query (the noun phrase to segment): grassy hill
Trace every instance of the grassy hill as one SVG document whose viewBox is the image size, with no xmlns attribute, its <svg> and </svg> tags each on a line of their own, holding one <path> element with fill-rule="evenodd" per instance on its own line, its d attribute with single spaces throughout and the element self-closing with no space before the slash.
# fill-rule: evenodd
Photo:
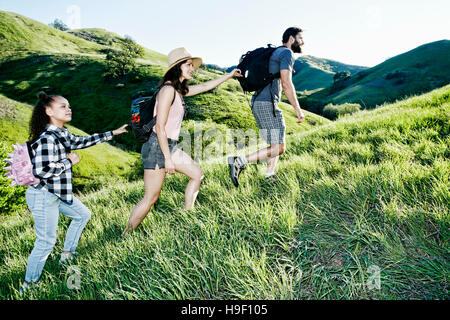
<svg viewBox="0 0 450 320">
<path fill-rule="evenodd" d="M 295 61 L 294 66 L 295 73 L 293 77 L 293 82 L 297 91 L 308 91 L 327 88 L 333 84 L 333 77 L 337 72 L 348 71 L 352 75 L 353 75 L 360 71 L 367 69 L 367 67 L 356 66 L 344 64 L 336 61 L 305 55 Z"/>
<path fill-rule="evenodd" d="M 450 59 L 450 40 L 443 40 L 423 45 L 403 54 L 394 57 L 372 68 L 358 72 L 348 80 L 341 83 L 339 87 L 332 87 L 313 93 L 302 102 L 312 110 L 316 111 L 328 103 L 339 104 L 347 102 L 359 103 L 364 108 L 372 108 L 385 102 L 391 102 L 413 94 L 418 94 L 426 92 L 450 83 Z"/>
<path fill-rule="evenodd" d="M 118 35 L 101 29 L 85 29 L 63 32 L 20 16 L 23 21 L 21 32 L 15 31 L 11 25 L 15 25 L 14 14 L 1 12 L 7 18 L 3 23 L 4 29 L 10 30 L 3 36 L 6 47 L 16 50 L 16 43 L 25 43 L 26 53 L 18 56 L 0 60 L 0 92 L 11 99 L 34 105 L 36 94 L 41 88 L 52 88 L 51 93 L 63 95 L 69 100 L 73 108 L 73 125 L 88 132 L 104 131 L 130 121 L 130 106 L 132 98 L 137 95 L 151 95 L 158 85 L 167 65 L 167 57 L 145 48 L 144 59 L 138 60 L 139 68 L 135 74 L 116 80 L 106 80 L 103 75 L 107 69 L 103 54 L 90 54 L 81 47 L 77 47 L 78 52 L 62 53 L 57 45 L 54 50 L 50 47 L 43 46 L 36 48 L 26 35 L 33 35 L 34 29 L 39 24 L 39 43 L 64 43 L 68 37 L 77 43 L 81 43 L 93 49 L 112 47 L 124 39 Z M 256 129 L 256 124 L 251 113 L 248 101 L 236 80 L 231 80 L 211 92 L 185 99 L 190 109 L 187 120 L 196 121 L 206 121 L 211 120 L 218 125 L 224 125 L 230 128 Z M 223 72 L 203 67 L 196 72 L 193 84 L 221 76 Z M 140 144 L 136 143 L 132 133 L 118 137 L 117 141 L 131 150 L 140 151 Z M 308 120 L 301 128 L 306 129 L 327 122 L 322 117 L 307 113 Z M 281 108 L 285 109 L 289 123 L 295 115 L 292 109 L 283 104 Z"/>
<path fill-rule="evenodd" d="M 103 47 L 96 43 L 82 39 L 71 34 L 59 30 L 23 16 L 12 12 L 0 11 L 0 45 L 1 49 L 0 58 L 10 55 L 26 54 L 31 52 L 36 53 L 67 53 L 90 54 L 98 54 Z"/>
<path fill-rule="evenodd" d="M 83 39 L 97 43 L 101 45 L 117 49 L 120 49 L 120 44 L 124 42 L 125 38 L 115 33 L 99 28 L 85 28 L 83 29 L 69 30 L 67 32 Z M 138 61 L 154 64 L 167 64 L 167 56 L 144 47 L 144 56 Z"/>
<path fill-rule="evenodd" d="M 143 182 L 107 185 L 101 190 L 83 195 L 81 199 L 94 213 L 82 236 L 79 248 L 80 256 L 73 264 L 80 272 L 80 290 L 69 290 L 66 283 L 73 273 L 67 268 L 58 268 L 58 255 L 69 220 L 61 217 L 58 242 L 46 265 L 40 289 L 24 297 L 28 299 L 448 299 L 448 247 L 450 238 L 449 143 L 450 85 L 427 94 L 340 119 L 324 126 L 295 134 L 288 138 L 288 152 L 281 157 L 278 183 L 268 184 L 263 178 L 264 165 L 250 165 L 242 175 L 239 189 L 234 188 L 229 180 L 227 165 L 202 165 L 205 177 L 195 210 L 186 213 L 182 208 L 187 179 L 181 175 L 170 176 L 164 186 L 160 199 L 139 228 L 126 239 L 121 239 L 120 235 L 132 208 L 143 195 Z M 0 242 L 0 298 L 5 299 L 18 299 L 18 289 L 25 272 L 26 262 L 34 241 L 32 217 L 24 210 L 13 217 L 1 217 Z M 378 277 L 379 287 L 370 279 Z"/>
</svg>

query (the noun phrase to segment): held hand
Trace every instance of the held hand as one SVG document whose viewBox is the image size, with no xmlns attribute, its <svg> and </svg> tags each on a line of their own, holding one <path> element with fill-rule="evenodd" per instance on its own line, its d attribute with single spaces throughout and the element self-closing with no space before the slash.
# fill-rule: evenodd
<svg viewBox="0 0 450 320">
<path fill-rule="evenodd" d="M 165 172 L 169 174 L 175 174 L 175 166 L 173 162 L 171 157 L 165 159 Z"/>
<path fill-rule="evenodd" d="M 123 133 L 127 133 L 128 132 L 125 128 L 129 125 L 127 124 L 124 125 L 117 129 L 112 131 L 113 133 L 113 135 L 118 135 Z"/>
<path fill-rule="evenodd" d="M 297 111 L 297 113 L 298 121 L 296 123 L 300 124 L 301 123 L 305 120 L 305 117 L 302 111 L 300 109 L 295 111 Z"/>
<path fill-rule="evenodd" d="M 240 69 L 235 69 L 229 73 L 230 78 L 237 77 L 243 77 L 243 76 Z"/>
<path fill-rule="evenodd" d="M 67 158 L 71 160 L 72 164 L 73 165 L 74 165 L 78 164 L 81 160 L 77 153 L 74 152 L 74 153 L 67 154 Z"/>
</svg>

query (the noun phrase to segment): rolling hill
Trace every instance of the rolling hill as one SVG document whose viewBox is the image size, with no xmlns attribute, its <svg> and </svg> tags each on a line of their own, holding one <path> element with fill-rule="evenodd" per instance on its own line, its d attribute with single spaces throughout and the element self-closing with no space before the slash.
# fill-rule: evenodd
<svg viewBox="0 0 450 320">
<path fill-rule="evenodd" d="M 320 113 L 320 109 L 328 103 L 339 104 L 347 102 L 358 103 L 364 108 L 372 108 L 383 103 L 398 100 L 410 95 L 424 93 L 450 83 L 450 45 L 450 40 L 442 40 L 423 45 L 410 51 L 394 57 L 372 68 L 358 72 L 348 80 L 342 82 L 337 86 L 332 86 L 314 93 L 303 99 L 303 104 L 307 106 L 309 110 Z"/>
<path fill-rule="evenodd" d="M 151 95 L 160 82 L 166 66 L 162 55 L 147 49 L 145 57 L 139 63 L 139 72 L 121 79 L 107 80 L 103 76 L 106 70 L 104 55 L 84 53 L 81 47 L 77 47 L 78 52 L 62 53 L 58 50 L 52 51 L 51 47 L 34 48 L 34 42 L 24 35 L 35 31 L 29 29 L 39 23 L 24 17 L 20 17 L 24 22 L 20 33 L 4 37 L 7 48 L 15 48 L 15 43 L 21 43 L 27 54 L 0 60 L 1 73 L 0 78 L 0 93 L 12 99 L 34 105 L 36 93 L 44 87 L 51 93 L 60 94 L 67 98 L 73 107 L 73 125 L 88 132 L 107 130 L 111 127 L 116 127 L 129 122 L 130 114 L 129 106 L 133 97 L 139 95 Z M 186 102 L 190 108 L 187 120 L 196 121 L 206 121 L 209 125 L 204 129 L 215 128 L 214 123 L 230 128 L 257 129 L 252 115 L 248 100 L 241 90 L 237 80 L 231 80 L 212 91 L 198 96 L 186 98 Z M 41 43 L 51 43 L 60 36 L 60 42 L 64 42 L 67 37 L 96 48 L 109 48 L 102 44 L 116 43 L 124 39 L 117 35 L 101 29 L 86 29 L 91 40 L 82 39 L 68 32 L 59 31 L 44 25 L 39 25 L 45 32 L 39 36 L 44 37 L 49 34 L 50 38 Z M 192 83 L 205 81 L 224 74 L 219 71 L 201 67 L 196 73 Z M 117 137 L 118 142 L 135 151 L 140 151 L 140 146 L 131 133 Z M 305 129 L 326 123 L 326 119 L 307 112 L 307 120 L 299 129 Z M 292 123 L 295 115 L 292 109 L 285 104 L 280 105 L 286 112 L 287 122 Z M 15 24 L 15 20 L 7 19 L 3 23 L 4 29 L 15 30 L 7 27 L 9 23 Z M 79 35 L 84 30 L 70 31 Z M 15 16 L 10 13 L 2 13 L 7 16 Z M 83 37 L 88 38 L 85 32 Z"/>
<path fill-rule="evenodd" d="M 67 32 L 85 40 L 97 43 L 104 46 L 116 49 L 120 49 L 120 43 L 124 42 L 125 38 L 113 32 L 108 31 L 104 29 L 98 28 L 87 28 L 83 29 L 70 30 Z M 154 64 L 158 64 L 162 65 L 167 64 L 167 56 L 157 52 L 144 47 L 144 54 L 142 58 L 138 60 L 144 63 Z"/>
<path fill-rule="evenodd" d="M 348 65 L 332 60 L 314 57 L 312 56 L 306 55 L 295 60 L 294 67 L 293 83 L 297 91 L 314 91 L 320 89 L 327 88 L 333 84 L 333 77 L 338 72 L 347 71 L 352 75 L 367 69 L 367 67 Z"/>
<path fill-rule="evenodd" d="M 10 55 L 26 54 L 31 53 L 66 53 L 89 54 L 99 54 L 101 49 L 104 47 L 94 42 L 84 40 L 69 33 L 61 31 L 34 20 L 15 13 L 10 12 L 0 11 L 0 45 L 1 49 L 0 58 Z"/>
</svg>

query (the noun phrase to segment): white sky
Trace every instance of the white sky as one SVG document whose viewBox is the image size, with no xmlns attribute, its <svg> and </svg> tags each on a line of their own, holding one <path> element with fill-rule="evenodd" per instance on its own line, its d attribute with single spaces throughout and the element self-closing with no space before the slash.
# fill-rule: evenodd
<svg viewBox="0 0 450 320">
<path fill-rule="evenodd" d="M 301 27 L 304 31 L 304 54 L 340 61 L 344 63 L 371 67 L 382 62 L 386 59 L 410 50 L 425 43 L 450 38 L 450 0 L 359 0 L 232 0 L 151 1 L 137 0 L 120 1 L 88 0 L 41 0 L 36 2 L 27 0 L 0 0 L 0 10 L 15 12 L 47 24 L 58 18 L 73 28 L 103 28 L 121 35 L 128 34 L 145 47 L 166 54 L 172 49 L 183 46 L 196 56 L 201 56 L 205 62 L 227 67 L 237 63 L 241 54 L 251 49 L 271 43 L 278 45 L 285 29 L 291 26 Z"/>
</svg>

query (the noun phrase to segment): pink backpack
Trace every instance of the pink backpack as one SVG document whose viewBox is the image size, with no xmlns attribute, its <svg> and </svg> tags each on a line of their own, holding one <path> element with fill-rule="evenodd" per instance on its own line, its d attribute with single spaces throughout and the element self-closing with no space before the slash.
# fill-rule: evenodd
<svg viewBox="0 0 450 320">
<path fill-rule="evenodd" d="M 38 184 L 41 181 L 33 175 L 33 167 L 30 155 L 32 155 L 28 142 L 26 142 L 21 145 L 17 144 L 13 145 L 14 149 L 13 153 L 9 154 L 9 158 L 3 160 L 11 165 L 5 168 L 8 172 L 4 175 L 12 180 L 11 186 L 19 185 L 22 186 L 26 186 Z"/>
</svg>

